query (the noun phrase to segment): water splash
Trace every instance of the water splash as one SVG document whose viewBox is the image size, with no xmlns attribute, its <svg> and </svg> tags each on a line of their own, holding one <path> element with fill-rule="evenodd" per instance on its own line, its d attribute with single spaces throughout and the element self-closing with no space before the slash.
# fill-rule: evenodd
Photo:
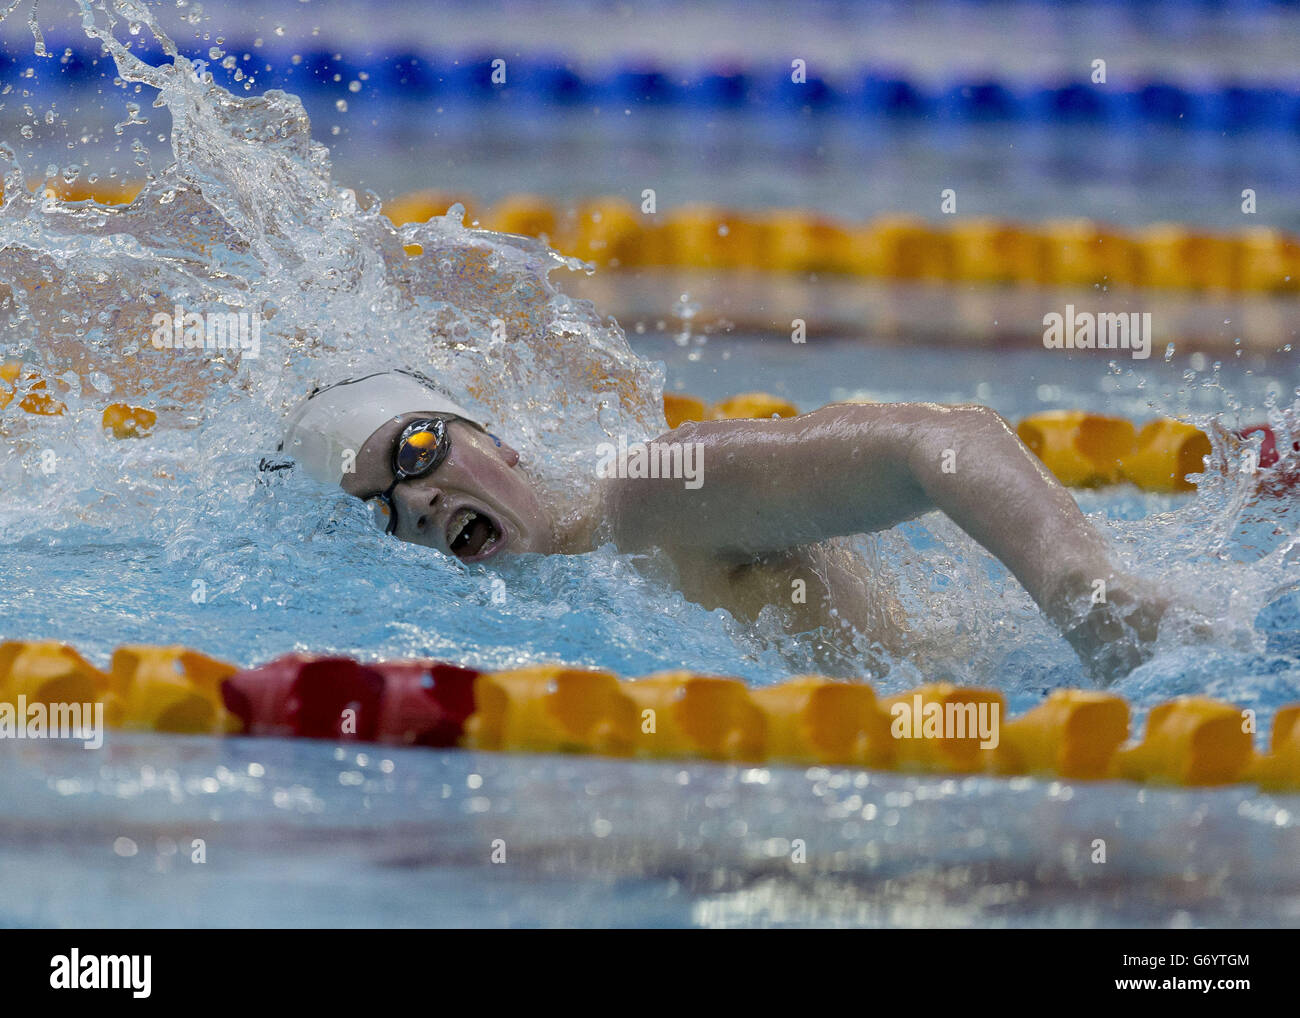
<svg viewBox="0 0 1300 1018">
<path fill-rule="evenodd" d="M 298 98 L 280 91 L 237 97 L 215 83 L 202 62 L 186 59 L 143 4 L 78 1 L 83 29 L 111 55 L 128 96 L 135 84 L 156 91 L 154 106 L 171 114 L 169 153 L 162 169 L 148 172 L 142 192 L 126 207 L 58 203 L 18 186 L 22 170 L 12 161 L 0 230 L 0 277 L 8 282 L 6 356 L 19 355 L 45 375 L 67 378 L 70 413 L 59 429 L 67 454 L 87 463 L 98 442 L 94 401 L 78 399 L 85 378 L 103 378 L 98 393 L 158 408 L 164 428 L 190 428 L 183 461 L 171 462 L 173 490 L 217 494 L 225 480 L 212 469 L 233 436 L 246 445 L 250 460 L 275 444 L 283 411 L 314 384 L 393 365 L 417 366 L 449 382 L 520 451 L 538 481 L 561 503 L 576 501 L 590 449 L 609 433 L 647 434 L 663 427 L 658 370 L 632 354 L 619 327 L 553 286 L 549 274 L 576 266 L 533 240 L 467 229 L 456 209 L 427 223 L 395 228 L 371 196 L 360 196 L 332 182 L 328 151 L 311 137 L 311 126 Z M 189 312 L 243 312 L 260 318 L 260 357 L 153 349 L 152 316 L 178 306 Z M 153 67 L 114 35 L 123 22 L 152 32 L 169 59 Z M 98 488 L 128 483 L 107 463 L 93 481 Z M 21 492 L 31 479 L 10 460 L 5 482 Z M 139 123 L 139 103 L 128 102 L 127 122 Z M 23 431 L 16 412 L 5 425 Z"/>
</svg>

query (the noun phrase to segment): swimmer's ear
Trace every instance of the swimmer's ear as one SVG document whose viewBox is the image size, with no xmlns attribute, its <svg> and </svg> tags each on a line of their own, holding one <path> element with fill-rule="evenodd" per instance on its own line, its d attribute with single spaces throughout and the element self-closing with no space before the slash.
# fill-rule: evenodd
<svg viewBox="0 0 1300 1018">
<path fill-rule="evenodd" d="M 518 452 L 493 433 L 485 431 L 484 433 L 492 440 L 502 458 L 506 461 L 508 465 L 513 467 L 518 463 L 520 458 Z"/>
</svg>

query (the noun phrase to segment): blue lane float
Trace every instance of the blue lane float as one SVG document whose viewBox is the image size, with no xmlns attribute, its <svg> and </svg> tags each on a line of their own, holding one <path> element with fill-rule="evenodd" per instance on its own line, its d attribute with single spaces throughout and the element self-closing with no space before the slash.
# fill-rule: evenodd
<svg viewBox="0 0 1300 1018">
<path fill-rule="evenodd" d="M 280 87 L 299 92 L 347 95 L 355 81 L 368 98 L 396 102 L 436 99 L 441 103 L 517 105 L 531 113 L 548 107 L 623 106 L 721 112 L 832 116 L 884 120 L 922 120 L 948 124 L 1013 123 L 1101 123 L 1111 129 L 1152 125 L 1230 133 L 1255 130 L 1300 131 L 1300 89 L 1294 83 L 1221 81 L 1180 82 L 1148 78 L 1097 85 L 1084 78 L 1034 82 L 982 78 L 924 81 L 887 68 L 868 68 L 835 76 L 823 76 L 810 66 L 803 81 L 793 81 L 789 64 L 672 68 L 641 60 L 593 71 L 557 53 L 498 56 L 489 53 L 355 52 L 317 48 L 296 54 L 283 46 L 259 46 L 240 41 L 223 47 L 236 61 L 228 70 L 201 48 L 185 55 L 204 62 L 217 78 L 241 71 L 255 80 L 257 88 Z M 50 44 L 50 59 L 0 52 L 0 69 L 32 66 L 39 81 L 50 84 L 80 85 L 111 71 L 98 53 L 84 46 Z M 164 59 L 157 47 L 141 46 L 141 57 L 154 64 Z M 493 79 L 493 60 L 505 60 L 505 82 Z"/>
</svg>

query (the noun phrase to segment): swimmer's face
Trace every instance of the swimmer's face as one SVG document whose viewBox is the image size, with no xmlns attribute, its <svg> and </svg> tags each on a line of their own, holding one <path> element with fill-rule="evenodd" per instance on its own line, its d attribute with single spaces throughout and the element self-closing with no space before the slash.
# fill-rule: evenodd
<svg viewBox="0 0 1300 1018">
<path fill-rule="evenodd" d="M 554 540 L 552 522 L 529 480 L 518 466 L 519 456 L 513 449 L 463 421 L 453 420 L 447 425 L 451 448 L 445 460 L 428 475 L 402 480 L 392 491 L 391 500 L 397 516 L 395 536 L 407 542 L 429 546 L 467 562 L 484 561 L 506 552 L 551 552 Z M 393 419 L 373 433 L 358 453 L 355 473 L 343 477 L 342 490 L 363 499 L 387 491 L 395 479 L 393 463 L 394 448 L 406 426 L 429 415 L 416 411 Z"/>
</svg>

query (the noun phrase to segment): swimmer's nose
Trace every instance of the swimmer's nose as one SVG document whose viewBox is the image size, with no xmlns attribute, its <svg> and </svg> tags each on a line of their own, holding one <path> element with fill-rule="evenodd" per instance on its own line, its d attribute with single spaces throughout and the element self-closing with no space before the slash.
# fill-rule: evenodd
<svg viewBox="0 0 1300 1018">
<path fill-rule="evenodd" d="M 427 532 L 431 527 L 436 529 L 435 522 L 437 511 L 441 505 L 443 494 L 438 488 L 412 488 L 406 491 L 400 486 L 394 493 L 397 503 L 399 518 L 407 521 L 421 534 Z"/>
</svg>

